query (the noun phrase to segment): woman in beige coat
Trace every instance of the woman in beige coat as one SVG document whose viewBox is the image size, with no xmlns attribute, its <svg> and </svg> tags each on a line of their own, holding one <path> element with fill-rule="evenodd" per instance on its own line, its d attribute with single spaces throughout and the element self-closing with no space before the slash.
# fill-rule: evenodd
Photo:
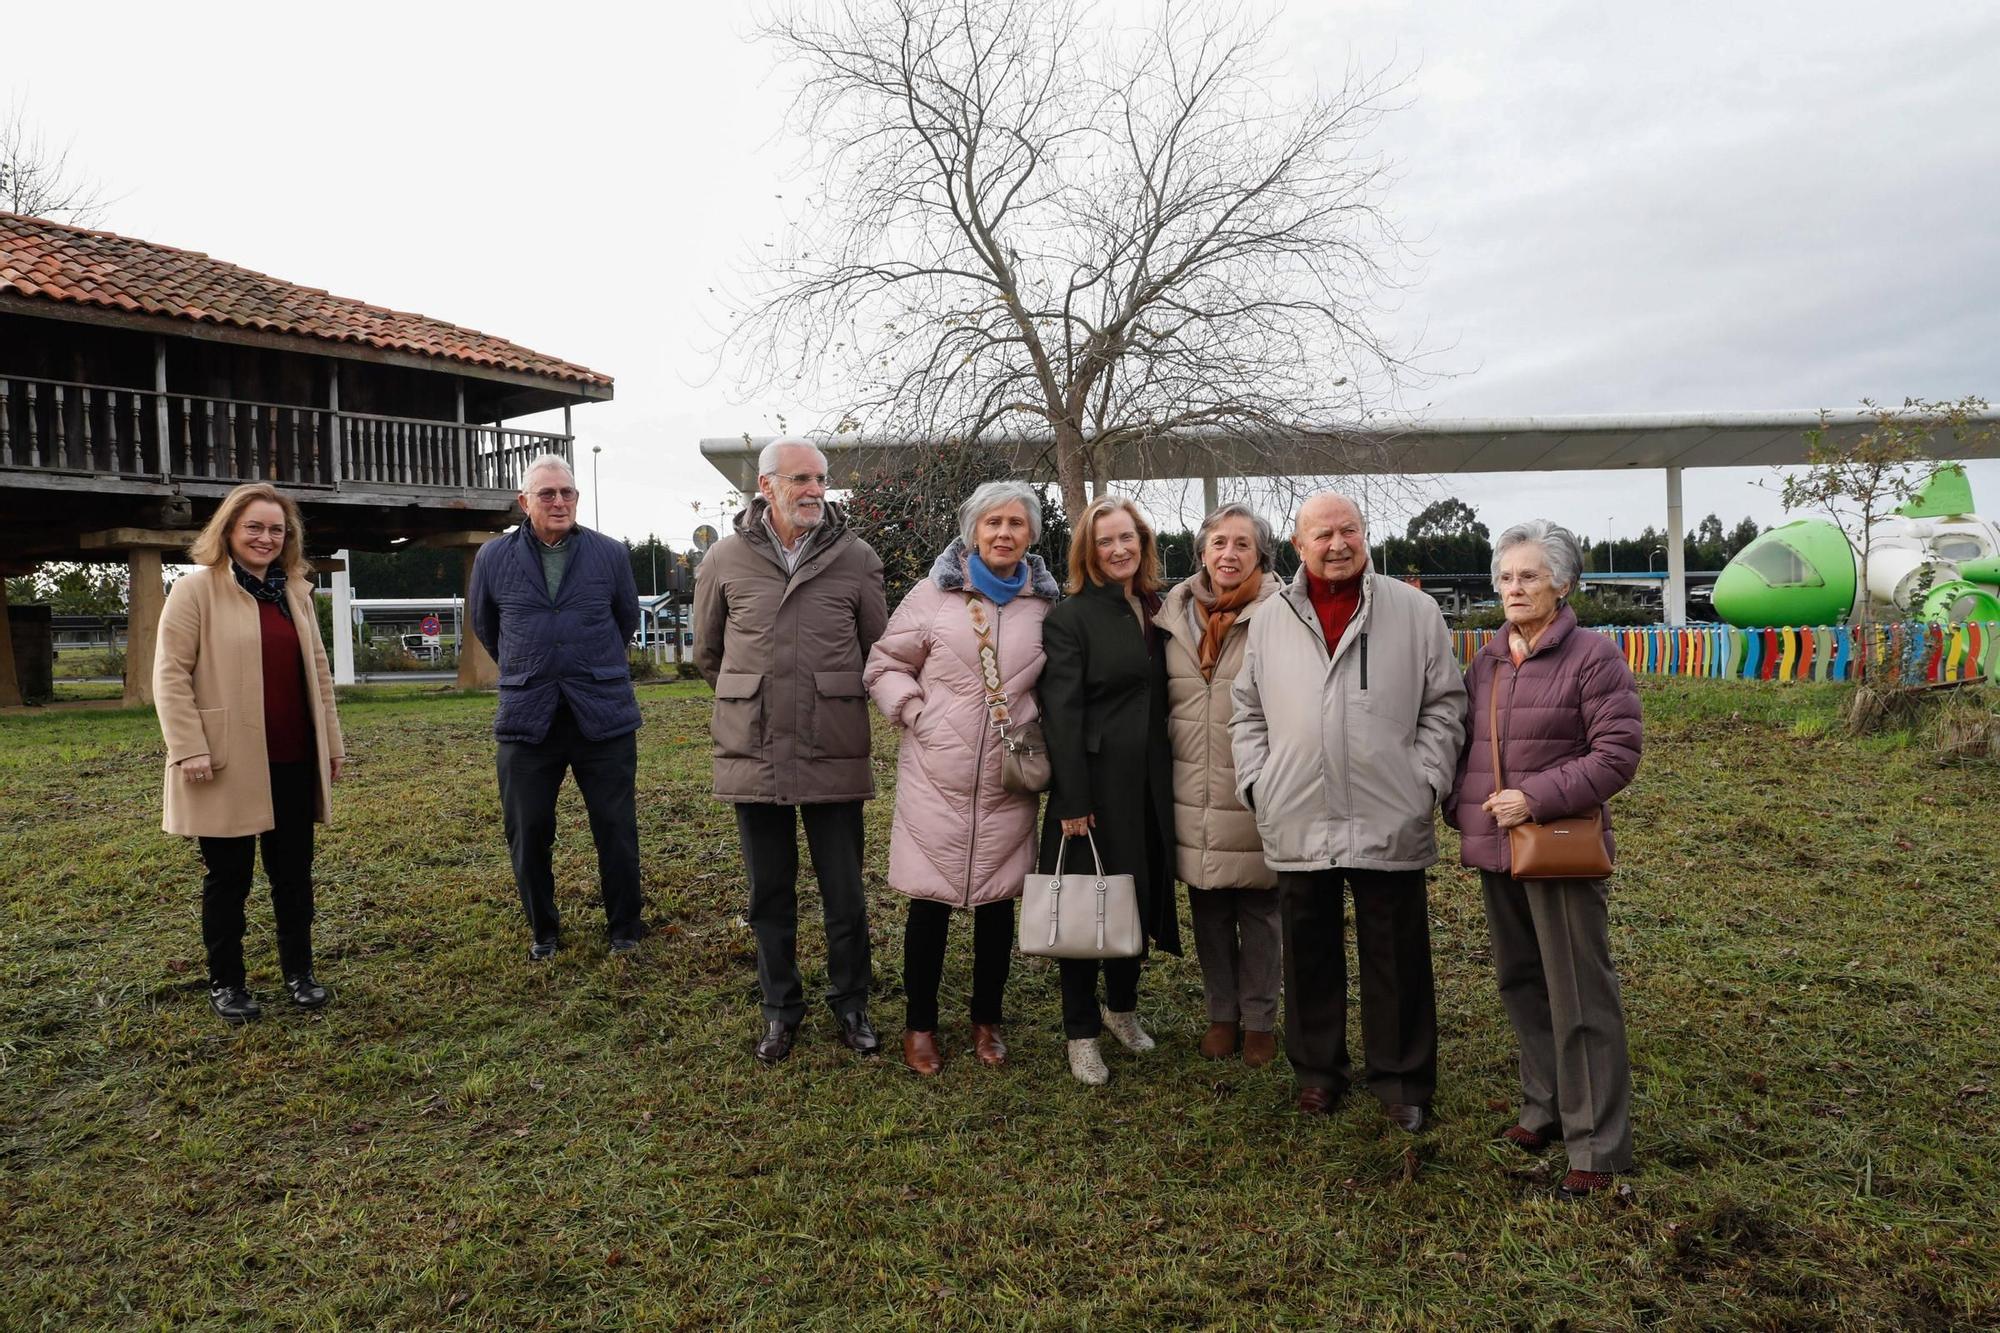
<svg viewBox="0 0 2000 1333">
<path fill-rule="evenodd" d="M 165 832 L 197 838 L 204 863 L 202 921 L 212 1008 L 227 1022 L 259 1019 L 262 1009 L 246 986 L 242 942 L 246 904 L 260 837 L 286 991 L 294 1006 L 311 1010 L 326 1003 L 330 993 L 312 977 L 313 824 L 328 821 L 331 783 L 339 779 L 344 753 L 326 652 L 320 636 L 298 508 L 268 484 L 250 484 L 231 491 L 189 550 L 202 568 L 174 583 L 162 613 L 154 676 L 156 708 L 167 750 L 163 826 Z"/>
<path fill-rule="evenodd" d="M 1249 623 L 1260 605 L 1283 588 L 1272 566 L 1276 543 L 1270 526 L 1248 506 L 1229 503 L 1206 517 L 1195 539 L 1201 570 L 1169 591 L 1158 622 L 1165 633 L 1178 873 L 1188 885 L 1209 1024 L 1198 1048 L 1207 1059 L 1226 1059 L 1236 1052 L 1240 1035 L 1245 1065 L 1259 1068 L 1273 1060 L 1281 961 L 1281 931 L 1276 876 L 1265 863 L 1255 816 L 1238 801 L 1229 730 L 1232 683 L 1242 662 Z"/>
</svg>

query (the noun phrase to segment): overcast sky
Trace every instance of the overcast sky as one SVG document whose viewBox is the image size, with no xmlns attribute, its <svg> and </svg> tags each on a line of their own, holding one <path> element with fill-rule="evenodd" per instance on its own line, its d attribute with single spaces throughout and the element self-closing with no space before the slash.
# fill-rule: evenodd
<svg viewBox="0 0 2000 1333">
<path fill-rule="evenodd" d="M 1276 20 L 1292 79 L 1337 81 L 1350 62 L 1408 73 L 1410 105 L 1384 122 L 1376 140 L 1400 173 L 1387 202 L 1425 255 L 1419 277 L 1385 327 L 1434 348 L 1438 379 L 1405 406 L 1429 417 L 1850 408 L 1862 398 L 2000 396 L 2000 269 L 1993 240 L 2000 215 L 2000 6 L 1984 3 L 1473 3 L 1313 0 Z M 745 40 L 749 12 L 734 5 L 613 5 L 121 5 L 12 7 L 1 87 L 109 187 L 106 229 L 198 250 L 299 283 L 468 325 L 615 375 L 616 401 L 576 411 L 583 487 L 597 445 L 602 528 L 620 536 L 658 531 L 677 547 L 728 486 L 697 454 L 700 437 L 772 432 L 780 404 L 742 403 L 709 352 L 720 287 L 743 256 L 777 235 L 776 196 L 801 189 L 768 52 Z M 1663 481 L 1658 473 L 1442 478 L 1495 528 L 1540 513 L 1596 536 L 1664 522 Z M 1781 519 L 1759 471 L 1689 471 L 1686 517 Z M 2000 512 L 2000 462 L 1973 469 L 1983 509 Z M 90 59 L 70 59 L 86 21 Z"/>
</svg>

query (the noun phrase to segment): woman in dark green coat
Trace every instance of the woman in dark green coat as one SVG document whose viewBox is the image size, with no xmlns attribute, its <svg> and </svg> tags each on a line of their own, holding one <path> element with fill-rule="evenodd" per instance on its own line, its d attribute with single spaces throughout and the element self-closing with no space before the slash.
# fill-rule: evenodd
<svg viewBox="0 0 2000 1333">
<path fill-rule="evenodd" d="M 1041 846 L 1041 871 L 1053 874 L 1065 835 L 1073 839 L 1067 866 L 1090 868 L 1086 832 L 1094 839 L 1106 873 L 1133 875 L 1146 937 L 1169 953 L 1181 953 L 1172 884 L 1174 845 L 1166 677 L 1162 639 L 1151 620 L 1160 603 L 1160 564 L 1153 531 L 1131 500 L 1110 496 L 1091 503 L 1078 520 L 1070 548 L 1068 597 L 1049 612 L 1043 624 L 1044 666 L 1038 689 L 1053 774 Z M 1064 1022 L 1071 1073 L 1085 1085 L 1103 1085 L 1110 1078 L 1097 1043 L 1106 1026 L 1130 1050 L 1143 1053 L 1155 1045 L 1137 1021 L 1136 1006 L 1141 956 L 1103 960 L 1104 1002 L 1100 1013 L 1097 959 L 1060 961 Z"/>
</svg>

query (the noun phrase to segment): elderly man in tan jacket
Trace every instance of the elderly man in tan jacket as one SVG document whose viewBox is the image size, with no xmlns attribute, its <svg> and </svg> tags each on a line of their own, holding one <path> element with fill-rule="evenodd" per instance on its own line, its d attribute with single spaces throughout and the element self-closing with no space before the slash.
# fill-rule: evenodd
<svg viewBox="0 0 2000 1333">
<path fill-rule="evenodd" d="M 749 882 L 749 920 L 755 934 L 765 1027 L 754 1053 L 771 1065 L 789 1056 L 805 1008 L 796 956 L 797 823 L 803 823 L 823 904 L 828 956 L 827 1002 L 840 1026 L 841 1041 L 860 1054 L 877 1054 L 881 1045 L 866 1012 L 871 961 L 862 873 L 863 802 L 873 797 L 868 702 L 862 675 L 867 653 L 886 627 L 888 617 L 882 563 L 872 548 L 847 526 L 841 507 L 826 501 L 827 460 L 810 442 L 786 438 L 764 448 L 759 461 L 759 494 L 737 518 L 735 532 L 715 545 L 698 568 L 694 605 L 696 663 L 716 694 L 711 720 L 715 796 L 734 805 Z"/>
<path fill-rule="evenodd" d="M 1347 1051 L 1342 889 L 1354 896 L 1366 1081 L 1392 1122 L 1412 1134 L 1423 1127 L 1435 1087 L 1437 1038 L 1424 871 L 1438 859 L 1433 811 L 1452 785 L 1464 732 L 1465 690 L 1440 610 L 1422 591 L 1370 571 L 1365 521 L 1353 500 L 1331 491 L 1310 497 L 1299 512 L 1293 542 L 1301 557 L 1300 574 L 1254 620 L 1233 690 L 1232 746 L 1240 796 L 1255 811 L 1267 863 L 1278 872 L 1285 954 L 1286 1048 L 1299 1086 L 1298 1107 L 1305 1114 L 1327 1114 L 1353 1077 Z"/>
</svg>

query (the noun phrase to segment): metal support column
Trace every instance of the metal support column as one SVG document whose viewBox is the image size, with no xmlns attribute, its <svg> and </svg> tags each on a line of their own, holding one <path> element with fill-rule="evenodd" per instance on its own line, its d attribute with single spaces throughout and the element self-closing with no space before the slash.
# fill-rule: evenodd
<svg viewBox="0 0 2000 1333">
<path fill-rule="evenodd" d="M 1668 581 L 1663 592 L 1662 616 L 1665 623 L 1675 626 L 1686 624 L 1686 582 L 1682 485 L 1682 469 L 1676 466 L 1666 468 Z"/>
<path fill-rule="evenodd" d="M 1214 512 L 1220 506 L 1219 493 L 1219 484 L 1217 476 L 1212 473 L 1202 476 L 1204 501 L 1203 518 Z"/>
</svg>

